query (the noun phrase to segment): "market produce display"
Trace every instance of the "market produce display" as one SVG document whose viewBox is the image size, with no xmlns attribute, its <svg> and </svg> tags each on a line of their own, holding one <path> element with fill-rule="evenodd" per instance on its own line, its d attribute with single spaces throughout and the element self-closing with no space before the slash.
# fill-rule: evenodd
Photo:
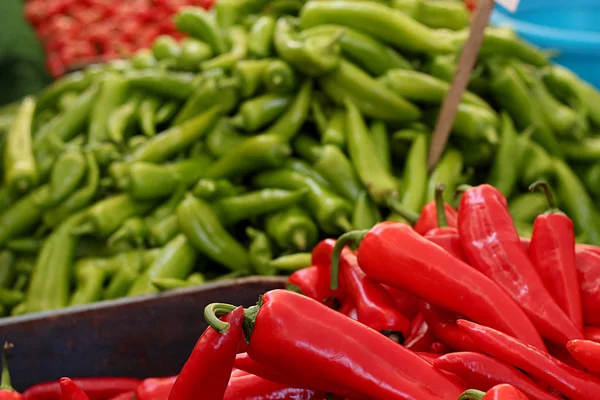
<svg viewBox="0 0 600 400">
<path fill-rule="evenodd" d="M 77 378 L 37 384 L 23 392 L 24 400 L 103 400 L 109 398 L 123 400 L 224 400 L 294 399 L 455 400 L 479 399 L 509 400 L 594 399 L 600 395 L 600 329 L 594 319 L 600 306 L 600 297 L 586 296 L 592 286 L 598 289 L 600 246 L 576 244 L 572 221 L 552 205 L 551 193 L 543 182 L 536 182 L 531 189 L 544 188 L 552 209 L 536 217 L 532 239 L 519 237 L 508 209 L 506 197 L 497 189 L 487 184 L 458 188 L 464 192 L 457 210 L 443 200 L 444 185 L 437 185 L 435 201 L 425 205 L 416 229 L 402 222 L 382 222 L 369 229 L 351 231 L 317 243 L 310 255 L 311 266 L 297 271 L 289 277 L 287 289 L 272 290 L 261 296 L 255 306 L 245 307 L 215 302 L 205 307 L 204 318 L 208 324 L 177 376 L 147 378 L 141 382 L 127 378 Z M 595 277 L 587 276 L 587 269 L 595 269 Z M 579 284 L 574 288 L 567 287 L 573 281 Z M 10 391 L 16 400 L 22 395 Z"/>
<path fill-rule="evenodd" d="M 600 223 L 591 193 L 597 193 L 596 140 L 592 131 L 600 122 L 600 93 L 568 72 L 550 64 L 545 54 L 501 28 L 487 28 L 479 66 L 459 108 L 450 144 L 434 171 L 427 173 L 426 162 L 431 130 L 454 72 L 457 54 L 468 35 L 468 15 L 462 4 L 452 1 L 397 1 L 389 6 L 377 2 L 338 0 L 300 2 L 218 1 L 213 13 L 193 6 L 181 9 L 173 19 L 178 31 L 188 36 L 179 43 L 168 35 L 156 38 L 150 51 L 141 51 L 130 59 L 95 65 L 57 80 L 36 98 L 25 98 L 11 115 L 3 136 L 3 182 L 0 192 L 1 302 L 3 315 L 23 314 L 201 284 L 205 281 L 254 274 L 287 274 L 310 265 L 310 250 L 318 240 L 356 229 L 368 229 L 383 220 L 403 221 L 423 230 L 417 214 L 434 196 L 437 183 L 446 184 L 445 199 L 452 204 L 455 190 L 461 184 L 493 183 L 506 197 L 520 235 L 530 237 L 534 218 L 548 207 L 543 192 L 522 194 L 532 181 L 542 178 L 551 182 L 558 205 L 573 219 L 578 241 L 600 245 Z M 529 316 L 536 315 L 538 304 L 532 301 Z M 570 332 L 556 330 L 554 338 Z"/>
</svg>

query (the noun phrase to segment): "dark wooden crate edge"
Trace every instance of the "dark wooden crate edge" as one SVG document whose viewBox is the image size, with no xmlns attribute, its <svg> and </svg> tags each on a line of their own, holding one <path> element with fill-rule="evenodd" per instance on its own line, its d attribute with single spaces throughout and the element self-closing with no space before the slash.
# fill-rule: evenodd
<svg viewBox="0 0 600 400">
<path fill-rule="evenodd" d="M 249 306 L 256 302 L 259 295 L 271 289 L 283 287 L 284 278 L 251 277 L 234 280 L 210 283 L 197 288 L 182 289 L 158 295 L 96 303 L 91 305 L 0 320 L 0 339 L 15 343 L 9 362 L 13 383 L 17 389 L 22 390 L 35 383 L 67 376 L 131 376 L 135 377 L 162 376 L 176 374 L 184 363 L 198 337 L 206 326 L 202 315 L 204 307 L 211 302 L 224 302 Z"/>
</svg>

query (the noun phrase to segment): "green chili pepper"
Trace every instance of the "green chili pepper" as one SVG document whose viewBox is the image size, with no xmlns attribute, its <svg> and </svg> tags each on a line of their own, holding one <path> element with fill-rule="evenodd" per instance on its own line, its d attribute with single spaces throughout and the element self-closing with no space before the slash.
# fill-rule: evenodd
<svg viewBox="0 0 600 400">
<path fill-rule="evenodd" d="M 264 172 L 254 177 L 253 182 L 260 187 L 269 187 L 292 190 L 296 190 L 308 188 L 309 192 L 306 197 L 305 205 L 316 219 L 321 227 L 326 233 L 331 234 L 339 233 L 340 230 L 345 231 L 350 230 L 351 226 L 348 220 L 351 212 L 351 205 L 344 199 L 336 195 L 327 189 L 318 184 L 315 180 L 299 172 L 287 169 L 281 169 L 279 170 Z"/>
<path fill-rule="evenodd" d="M 201 81 L 198 87 L 187 100 L 177 114 L 172 122 L 172 125 L 178 125 L 193 118 L 202 112 L 208 109 L 213 105 L 214 98 L 218 96 L 217 79 L 208 78 Z"/>
<path fill-rule="evenodd" d="M 103 199 L 92 205 L 86 212 L 81 224 L 72 230 L 72 234 L 79 235 L 93 235 L 100 238 L 108 237 L 118 229 L 122 221 L 130 217 L 144 214 L 151 210 L 155 203 L 151 201 L 137 201 L 127 194 L 118 194 Z"/>
<path fill-rule="evenodd" d="M 256 20 L 251 26 L 248 37 L 248 52 L 251 57 L 262 58 L 269 57 L 273 52 L 273 47 L 274 33 L 276 21 L 274 17 L 269 15 L 263 15 Z"/>
<path fill-rule="evenodd" d="M 586 232 L 588 236 L 590 243 L 596 245 L 600 245 L 600 218 L 592 200 L 576 174 L 562 160 L 554 159 L 554 167 L 557 184 L 556 189 L 560 203 L 565 211 L 572 219 L 576 228 L 580 232 Z"/>
<path fill-rule="evenodd" d="M 591 103 L 585 93 L 582 81 L 573 73 L 569 70 L 559 65 L 550 65 L 542 70 L 542 77 L 544 82 L 548 87 L 552 93 L 559 97 L 562 102 L 576 109 L 579 114 L 584 115 L 588 115 L 588 102 Z M 595 120 L 591 118 L 593 122 Z"/>
<path fill-rule="evenodd" d="M 84 186 L 75 192 L 57 207 L 45 211 L 43 215 L 44 224 L 50 227 L 55 227 L 68 217 L 76 212 L 81 210 L 91 203 L 99 188 L 100 174 L 98 165 L 93 154 L 87 152 L 85 155 L 87 172 Z"/>
<path fill-rule="evenodd" d="M 346 98 L 352 100 L 365 115 L 375 118 L 394 121 L 410 121 L 419 119 L 420 115 L 419 109 L 406 100 L 398 96 L 376 80 L 354 65 L 346 61 L 342 61 L 338 69 L 320 78 L 319 83 L 323 91 L 338 104 L 343 105 Z"/>
<path fill-rule="evenodd" d="M 402 205 L 407 209 L 416 213 L 420 212 L 424 202 L 427 189 L 427 160 L 428 142 L 426 134 L 419 134 L 414 140 L 407 158 L 402 181 L 404 184 L 402 199 Z"/>
<path fill-rule="evenodd" d="M 139 115 L 137 115 L 140 127 L 144 135 L 151 137 L 156 135 L 157 116 L 157 112 L 160 106 L 160 98 L 153 96 L 145 96 L 140 102 L 137 110 Z"/>
<path fill-rule="evenodd" d="M 188 278 L 187 280 L 171 278 L 157 278 L 153 279 L 152 283 L 155 287 L 161 291 L 167 291 L 181 288 L 197 286 L 204 283 L 204 277 L 199 273 L 195 273 L 189 276 L 192 277 L 194 275 L 195 279 Z M 202 279 L 198 278 L 202 276 Z"/>
<path fill-rule="evenodd" d="M 354 207 L 352 215 L 352 223 L 353 229 L 371 229 L 373 226 L 382 221 L 382 217 L 380 211 L 370 198 L 366 190 L 361 191 L 354 204 Z"/>
<path fill-rule="evenodd" d="M 493 162 L 492 170 L 490 171 L 490 175 L 487 182 L 498 189 L 508 198 L 514 189 L 519 171 L 519 165 L 514 162 L 514 157 L 518 150 L 517 134 L 513 122 L 507 113 L 501 113 L 501 129 L 500 144 Z"/>
<path fill-rule="evenodd" d="M 357 106 L 352 101 L 346 100 L 346 119 L 348 147 L 350 158 L 361 181 L 368 191 L 371 197 L 377 204 L 386 205 L 404 216 L 409 220 L 416 222 L 418 216 L 400 206 L 398 199 L 398 186 L 394 178 L 381 161 L 379 157 L 373 141 L 370 136 L 362 116 Z"/>
<path fill-rule="evenodd" d="M 316 127 L 318 132 L 321 136 L 325 133 L 327 127 L 328 121 L 326 113 L 324 109 L 324 106 L 320 100 L 316 98 L 313 98 L 310 105 L 311 113 L 310 117 L 313 123 Z"/>
<path fill-rule="evenodd" d="M 344 148 L 346 144 L 345 123 L 346 116 L 343 109 L 336 109 L 329 120 L 326 128 L 321 138 L 322 145 L 333 145 L 342 148 Z"/>
<path fill-rule="evenodd" d="M 128 297 L 159 292 L 152 284 L 153 280 L 159 278 L 173 278 L 182 279 L 188 276 L 193 268 L 197 257 L 197 253 L 192 246 L 192 241 L 188 239 L 185 235 L 179 234 L 168 243 L 160 252 L 158 256 L 148 269 L 141 274 L 136 280 L 128 292 Z"/>
<path fill-rule="evenodd" d="M 177 58 L 181 52 L 181 48 L 177 42 L 172 36 L 168 35 L 161 35 L 155 38 L 152 46 L 152 50 L 154 57 L 158 60 L 173 60 Z"/>
<path fill-rule="evenodd" d="M 186 148 L 207 133 L 219 116 L 220 110 L 219 106 L 214 106 L 198 116 L 177 126 L 172 127 L 152 137 L 144 144 L 136 149 L 127 159 L 129 162 L 138 161 L 160 162 L 170 158 L 178 152 Z"/>
<path fill-rule="evenodd" d="M 75 272 L 76 287 L 70 299 L 69 304 L 70 306 L 83 305 L 98 301 L 102 298 L 104 283 L 106 279 L 106 275 L 103 270 L 92 266 L 87 266 L 89 267 L 76 269 Z"/>
<path fill-rule="evenodd" d="M 227 35 L 230 43 L 231 43 L 231 50 L 226 53 L 221 53 L 212 59 L 202 62 L 200 65 L 201 70 L 204 71 L 216 68 L 221 68 L 229 71 L 235 64 L 238 61 L 246 58 L 248 46 L 247 45 L 247 32 L 242 26 L 232 26 L 229 30 Z"/>
<path fill-rule="evenodd" d="M 174 99 L 183 100 L 187 99 L 193 91 L 192 81 L 193 75 L 189 73 L 181 72 L 174 72 L 157 69 L 149 69 L 145 70 L 137 70 L 126 73 L 125 78 L 132 87 L 150 92 L 156 95 L 163 96 Z"/>
<path fill-rule="evenodd" d="M 111 74 L 104 77 L 101 82 L 100 90 L 92 108 L 89 120 L 88 143 L 93 144 L 99 143 L 109 139 L 108 124 L 109 115 L 124 102 L 126 98 L 129 86 L 127 79 L 117 74 Z"/>
<path fill-rule="evenodd" d="M 165 201 L 153 210 L 149 215 L 145 217 L 145 225 L 150 226 L 161 221 L 165 218 L 175 213 L 176 209 L 180 202 L 184 199 L 187 189 L 184 185 L 179 185 L 181 186 L 177 187 L 168 200 Z"/>
<path fill-rule="evenodd" d="M 228 153 L 237 147 L 247 139 L 247 137 L 237 132 L 229 120 L 230 119 L 223 118 L 217 122 L 212 130 L 208 134 L 205 141 L 206 147 L 213 156 L 217 157 L 221 157 Z"/>
<path fill-rule="evenodd" d="M 156 124 L 164 124 L 170 121 L 176 114 L 180 108 L 179 104 L 175 101 L 167 101 L 159 108 L 156 114 Z"/>
<path fill-rule="evenodd" d="M 210 45 L 215 54 L 222 54 L 226 53 L 228 49 L 225 38 L 222 34 L 216 21 L 211 13 L 203 9 L 196 7 L 183 7 L 176 15 L 174 20 L 178 31 L 189 35 L 197 39 L 204 41 Z"/>
<path fill-rule="evenodd" d="M 408 0 L 394 0 L 391 5 L 394 8 L 404 12 L 414 19 L 431 28 L 442 29 L 460 30 L 469 26 L 470 17 L 467 8 L 459 2 L 451 1 Z"/>
<path fill-rule="evenodd" d="M 318 229 L 311 217 L 303 210 L 297 206 L 293 206 L 286 209 L 267 216 L 265 220 L 265 229 L 269 237 L 273 239 L 279 248 L 288 251 L 306 250 L 313 247 L 318 238 Z"/>
<path fill-rule="evenodd" d="M 200 179 L 194 187 L 192 191 L 193 195 L 203 200 L 208 201 L 217 200 L 226 197 L 235 196 L 240 194 L 242 190 L 234 185 L 230 181 L 223 179 Z"/>
<path fill-rule="evenodd" d="M 232 270 L 241 271 L 248 271 L 250 266 L 247 251 L 241 244 L 226 231 L 216 214 L 207 204 L 189 194 L 184 201 L 177 207 L 177 220 L 182 231 L 189 239 L 192 245 L 202 253 L 206 255 L 215 261 Z"/>
<path fill-rule="evenodd" d="M 58 111 L 64 111 L 74 104 L 79 94 L 78 92 L 70 91 L 64 93 L 60 96 L 58 100 L 57 107 Z"/>
<path fill-rule="evenodd" d="M 250 264 L 254 272 L 260 275 L 267 276 L 275 275 L 276 271 L 269 264 L 273 257 L 272 245 L 267 235 L 263 232 L 248 226 L 246 229 L 246 234 L 251 239 L 248 250 Z"/>
<path fill-rule="evenodd" d="M 9 240 L 25 234 L 39 223 L 42 214 L 42 210 L 37 204 L 36 200 L 42 198 L 43 193 L 49 193 L 49 188 L 47 184 L 32 191 L 14 203 L 0 215 L 0 246 Z"/>
<path fill-rule="evenodd" d="M 41 111 L 54 106 L 61 95 L 67 92 L 72 91 L 80 92 L 86 90 L 92 83 L 92 76 L 87 75 L 80 71 L 73 72 L 52 83 L 41 92 L 37 100 L 38 106 L 37 104 L 38 113 Z"/>
<path fill-rule="evenodd" d="M 458 60 L 456 54 L 451 54 L 449 55 L 439 55 L 432 57 L 426 68 L 427 72 L 432 76 L 446 82 L 451 83 L 457 71 Z M 469 90 L 479 94 L 488 93 L 489 91 L 489 84 L 487 76 L 484 73 L 484 69 L 482 65 L 476 65 L 471 74 L 468 86 Z"/>
<path fill-rule="evenodd" d="M 311 260 L 311 253 L 294 253 L 296 254 L 284 255 L 270 261 L 270 266 L 278 270 L 287 271 L 293 272 L 303 268 L 306 268 L 312 265 Z"/>
<path fill-rule="evenodd" d="M 533 226 L 531 223 L 515 220 L 514 223 L 516 230 L 520 237 L 524 237 L 529 238 L 532 236 L 533 232 Z"/>
<path fill-rule="evenodd" d="M 14 195 L 8 187 L 4 185 L 0 186 L 0 209 L 3 210 L 8 209 L 16 200 L 16 199 Z"/>
<path fill-rule="evenodd" d="M 448 31 L 431 29 L 413 19 L 399 11 L 390 8 L 385 5 L 374 2 L 347 0 L 341 0 L 336 2 L 308 1 L 300 14 L 300 22 L 303 29 L 325 24 L 337 24 L 353 28 L 400 49 L 420 53 L 452 53 L 457 51 L 456 35 L 450 35 Z"/>
<path fill-rule="evenodd" d="M 87 147 L 93 154 L 97 163 L 101 167 L 105 167 L 115 161 L 118 161 L 122 159 L 122 156 L 116 144 L 112 143 L 102 143 Z"/>
<path fill-rule="evenodd" d="M 246 175 L 264 168 L 275 168 L 282 165 L 291 152 L 290 146 L 279 137 L 271 134 L 263 134 L 257 136 L 251 137 L 245 140 L 232 150 L 224 155 L 211 166 L 207 172 L 206 177 L 211 178 L 228 178 L 239 176 Z"/>
<path fill-rule="evenodd" d="M 247 98 L 256 94 L 261 87 L 263 73 L 266 67 L 271 61 L 267 59 L 253 60 L 246 60 L 238 60 L 233 67 L 232 71 L 232 75 L 239 83 L 239 90 L 242 98 Z"/>
<path fill-rule="evenodd" d="M 359 178 L 352 164 L 345 155 L 338 147 L 331 145 L 326 145 L 322 147 L 318 158 L 313 165 L 313 168 L 323 176 L 331 185 L 336 192 L 348 200 L 352 201 L 356 201 L 362 188 Z"/>
<path fill-rule="evenodd" d="M 299 134 L 295 139 L 293 143 L 293 147 L 297 155 L 312 163 L 318 160 L 321 151 L 321 147 L 319 142 L 313 138 L 309 136 L 304 134 Z"/>
<path fill-rule="evenodd" d="M 283 17 L 278 19 L 275 27 L 274 38 L 274 42 L 275 48 L 279 56 L 294 67 L 305 74 L 313 76 L 319 76 L 335 69 L 339 63 L 341 50 L 340 42 L 341 36 L 340 32 L 335 32 L 329 35 L 321 35 L 304 38 L 296 31 L 292 21 L 289 17 Z"/>
<path fill-rule="evenodd" d="M 17 112 L 15 120 L 5 138 L 4 153 L 4 183 L 12 193 L 19 193 L 26 192 L 37 185 L 39 178 L 35 160 L 32 150 L 32 137 L 31 126 L 36 104 L 34 99 L 30 97 L 26 97 L 22 102 Z"/>
<path fill-rule="evenodd" d="M 73 262 L 79 238 L 71 234 L 71 230 L 81 222 L 85 212 L 80 212 L 72 215 L 56 228 L 46 240 L 43 247 L 38 256 L 27 293 L 26 304 L 26 311 L 31 313 L 67 307 L 69 299 L 71 278 L 73 273 Z"/>
<path fill-rule="evenodd" d="M 40 250 L 43 244 L 43 239 L 32 237 L 21 237 L 23 238 L 12 239 L 6 243 L 6 249 L 10 250 L 17 253 L 37 254 Z"/>
<path fill-rule="evenodd" d="M 455 190 L 459 183 L 463 169 L 463 158 L 462 153 L 454 149 L 448 149 L 444 154 L 432 173 L 428 182 L 428 187 L 425 201 L 428 202 L 435 200 L 436 187 L 439 183 L 443 183 L 447 187 L 443 194 L 444 200 L 445 202 L 449 203 L 453 202 Z"/>
<path fill-rule="evenodd" d="M 523 163 L 521 172 L 522 181 L 525 185 L 529 185 L 538 180 L 551 177 L 554 173 L 553 158 L 540 146 L 534 142 L 530 142 L 524 156 L 524 163 Z"/>
<path fill-rule="evenodd" d="M 374 76 L 379 76 L 392 69 L 404 69 L 413 70 L 411 63 L 396 51 L 390 47 L 385 45 L 377 40 L 356 30 L 339 25 L 319 25 L 306 30 L 302 32 L 302 37 L 309 37 L 317 35 L 331 35 L 337 32 L 342 32 L 340 42 L 343 55 L 361 67 Z"/>
<path fill-rule="evenodd" d="M 27 289 L 29 282 L 31 273 L 27 274 L 20 274 L 18 275 L 12 288 L 12 290 L 16 291 L 20 293 L 25 292 Z M 33 265 L 31 265 L 31 266 L 33 270 Z M 21 302 L 18 303 L 22 303 L 22 300 Z"/>
<path fill-rule="evenodd" d="M 600 164 L 597 163 L 588 167 L 585 172 L 583 176 L 583 180 L 589 192 L 596 196 L 600 196 Z"/>
<path fill-rule="evenodd" d="M 294 159 L 289 159 L 284 163 L 283 167 L 290 170 L 295 171 L 304 175 L 312 179 L 318 184 L 327 190 L 334 191 L 333 185 L 319 172 L 306 163 L 300 160 Z"/>
<path fill-rule="evenodd" d="M 519 38 L 512 29 L 503 27 L 486 27 L 484 38 L 480 51 L 481 56 L 503 56 L 518 59 L 528 64 L 538 67 L 542 67 L 549 64 L 549 56 L 538 48 Z M 459 38 L 455 44 L 462 46 L 466 41 L 469 35 L 469 29 L 462 30 L 462 38 Z"/>
<path fill-rule="evenodd" d="M 154 56 L 151 50 L 147 49 L 142 49 L 137 51 L 131 59 L 131 64 L 133 68 L 138 69 L 143 69 L 152 68 L 157 65 L 157 60 Z"/>
<path fill-rule="evenodd" d="M 465 139 L 472 140 L 484 140 L 495 145 L 498 141 L 497 125 L 498 127 L 498 117 L 494 112 L 484 108 L 464 103 L 458 105 L 458 110 L 453 123 L 452 132 Z M 428 121 L 432 124 L 438 119 L 439 110 L 427 112 Z"/>
<path fill-rule="evenodd" d="M 389 136 L 385 122 L 376 120 L 371 123 L 370 127 L 370 131 L 371 137 L 374 143 L 375 148 L 386 170 L 391 171 L 391 155 L 389 143 Z"/>
<path fill-rule="evenodd" d="M 138 277 L 139 273 L 133 268 L 125 264 L 113 277 L 107 287 L 104 291 L 102 297 L 103 300 L 110 300 L 125 297 L 131 288 Z"/>
<path fill-rule="evenodd" d="M 540 192 L 536 192 L 532 193 L 525 193 L 511 199 L 509 203 L 509 211 L 514 221 L 521 221 L 529 223 L 533 223 L 535 218 L 547 210 L 548 206 L 547 198 Z"/>
<path fill-rule="evenodd" d="M 0 288 L 0 304 L 1 304 L 9 308 L 11 308 L 18 304 L 22 302 L 25 298 L 24 294 L 20 291 L 12 289 Z"/>
<path fill-rule="evenodd" d="M 113 247 L 118 242 L 124 241 L 140 248 L 143 247 L 145 238 L 147 235 L 147 228 L 144 221 L 141 217 L 138 216 L 129 218 L 122 224 L 120 228 L 109 237 L 107 242 L 109 247 Z"/>
<path fill-rule="evenodd" d="M 291 140 L 298 132 L 306 120 L 310 109 L 312 90 L 312 82 L 307 79 L 301 86 L 296 98 L 292 104 L 269 128 L 265 133 L 275 135 L 285 140 Z"/>
<path fill-rule="evenodd" d="M 236 115 L 232 117 L 231 122 L 236 128 L 251 132 L 255 132 L 269 124 L 279 117 L 290 105 L 293 101 L 292 96 L 272 94 L 265 94 L 246 101 L 240 106 Z"/>
<path fill-rule="evenodd" d="M 209 45 L 202 41 L 191 38 L 185 38 L 181 43 L 181 52 L 176 59 L 177 67 L 182 70 L 189 71 L 195 71 L 199 69 L 200 63 L 209 59 L 213 56 L 213 50 Z"/>
<path fill-rule="evenodd" d="M 14 255 L 11 251 L 7 250 L 2 250 L 0 253 L 0 288 L 6 288 L 11 287 L 16 277 L 16 270 L 15 266 L 16 264 L 16 260 Z"/>
<path fill-rule="evenodd" d="M 49 208 L 55 206 L 64 200 L 74 192 L 83 180 L 85 176 L 87 167 L 87 163 L 85 155 L 80 151 L 67 151 L 59 156 L 52 170 L 49 185 L 49 193 L 44 193 L 41 197 L 39 204 L 42 208 Z"/>
<path fill-rule="evenodd" d="M 108 131 L 108 138 L 115 143 L 123 143 L 126 134 L 132 126 L 136 119 L 141 100 L 141 96 L 135 92 L 127 101 L 117 108 L 112 111 L 108 118 L 108 123 L 107 127 Z"/>
<path fill-rule="evenodd" d="M 290 94 L 295 90 L 298 84 L 298 77 L 291 65 L 282 60 L 277 59 L 269 61 L 263 71 L 262 81 L 267 92 L 279 94 Z"/>
<path fill-rule="evenodd" d="M 170 240 L 180 232 L 179 222 L 178 224 L 177 216 L 175 214 L 165 217 L 161 220 L 154 223 L 148 227 L 148 239 L 149 243 L 153 246 L 163 246 Z"/>
<path fill-rule="evenodd" d="M 264 189 L 236 196 L 225 197 L 216 201 L 211 205 L 223 225 L 229 226 L 252 217 L 266 214 L 274 212 L 298 203 L 306 197 L 308 190 L 304 189 L 293 191 L 274 189 Z"/>
</svg>

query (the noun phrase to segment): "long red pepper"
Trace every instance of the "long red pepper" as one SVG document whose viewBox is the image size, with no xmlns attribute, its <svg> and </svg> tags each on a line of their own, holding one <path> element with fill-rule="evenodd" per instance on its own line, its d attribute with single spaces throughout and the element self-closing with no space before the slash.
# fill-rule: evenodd
<svg viewBox="0 0 600 400">
<path fill-rule="evenodd" d="M 284 400 L 326 400 L 326 393 L 300 388 L 294 388 L 280 383 L 276 383 L 254 375 L 247 375 L 242 377 L 232 378 L 228 385 L 227 390 L 222 400 L 246 400 L 263 399 L 267 400 L 271 399 Z"/>
<path fill-rule="evenodd" d="M 11 385 L 11 379 L 9 370 L 8 365 L 7 357 L 9 349 L 14 346 L 6 341 L 3 347 L 2 364 L 2 368 L 0 384 L 0 400 L 23 400 L 23 395 L 15 390 Z"/>
<path fill-rule="evenodd" d="M 169 376 L 171 377 L 151 378 L 143 380 L 136 390 L 136 400 L 167 400 L 177 376 Z"/>
<path fill-rule="evenodd" d="M 444 203 L 442 195 L 446 185 L 440 184 L 436 185 L 436 200 L 428 202 L 422 209 L 419 217 L 413 229 L 419 234 L 424 235 L 433 229 L 440 227 L 439 222 L 439 215 L 442 214 L 448 227 L 457 228 L 457 223 L 458 213 L 451 205 Z"/>
<path fill-rule="evenodd" d="M 501 286 L 521 307 L 539 331 L 542 336 L 558 344 L 563 345 L 570 340 L 582 338 L 583 334 L 559 307 L 546 288 L 524 250 L 507 207 L 505 198 L 498 190 L 489 185 L 482 185 L 465 190 L 459 208 L 458 228 L 463 248 L 472 266 Z"/>
<path fill-rule="evenodd" d="M 338 239 L 339 251 L 345 243 L 363 239 L 358 250 L 359 264 L 366 274 L 377 281 L 412 293 L 423 300 L 463 315 L 468 318 L 497 328 L 541 349 L 545 349 L 545 345 L 535 328 L 517 304 L 496 284 L 476 270 L 418 234 L 410 227 L 402 223 L 384 222 L 377 225 L 367 232 L 363 231 L 349 232 Z M 332 269 L 337 267 L 335 256 L 332 260 Z M 331 274 L 334 279 L 337 274 Z"/>
<path fill-rule="evenodd" d="M 330 282 L 331 280 L 331 271 L 330 267 L 331 259 L 331 254 L 336 243 L 336 239 L 326 239 L 319 242 L 313 249 L 311 253 L 311 259 L 312 265 L 317 267 L 320 269 L 319 280 L 319 287 L 321 287 L 323 281 Z M 343 288 L 339 288 L 335 290 L 328 289 L 323 289 L 328 299 L 333 298 L 337 300 L 341 305 L 347 296 Z"/>
<path fill-rule="evenodd" d="M 86 395 L 84 391 L 80 388 L 69 378 L 63 377 L 59 381 L 61 391 L 61 395 L 60 400 L 89 400 L 88 396 Z"/>
<path fill-rule="evenodd" d="M 576 265 L 578 273 L 584 321 L 586 325 L 595 326 L 600 327 L 600 255 L 587 249 L 576 249 Z"/>
<path fill-rule="evenodd" d="M 307 297 L 286 290 L 272 290 L 263 296 L 260 304 L 246 310 L 245 336 L 249 338 L 248 355 L 253 359 L 301 382 L 303 387 L 329 392 L 352 398 L 373 398 L 383 400 L 432 399 L 448 399 L 459 396 L 462 389 L 446 378 L 420 357 L 371 329 Z"/>
<path fill-rule="evenodd" d="M 486 393 L 481 392 L 476 390 L 470 390 L 465 392 L 459 399 L 460 400 L 528 400 L 528 397 L 516 388 L 508 384 L 500 384 L 492 388 Z"/>
<path fill-rule="evenodd" d="M 600 374 L 600 343 L 587 340 L 572 340 L 567 345 L 567 349 L 575 359 L 587 369 L 593 373 Z"/>
<path fill-rule="evenodd" d="M 238 307 L 232 310 L 228 308 L 215 304 L 212 312 L 228 313 L 220 320 L 214 321 L 213 324 L 220 323 L 222 329 L 218 331 L 209 326 L 200 337 L 181 371 L 170 392 L 169 400 L 194 400 L 198 398 L 198 394 L 202 392 L 202 399 L 209 400 L 222 400 L 228 384 L 239 344 L 243 337 L 242 325 L 244 320 L 244 312 L 243 307 Z"/>
<path fill-rule="evenodd" d="M 282 374 L 277 370 L 267 365 L 256 362 L 246 353 L 240 353 L 235 357 L 234 367 L 244 371 L 249 374 L 255 375 L 273 382 L 275 382 L 291 386 L 302 386 L 301 382 L 295 380 L 293 376 L 289 376 Z"/>
<path fill-rule="evenodd" d="M 321 302 L 332 308 L 336 308 L 336 302 L 339 302 L 338 297 L 340 297 L 337 293 L 331 290 L 329 282 L 330 278 L 330 269 L 325 267 L 313 266 L 301 269 L 296 271 L 288 277 L 287 286 L 288 290 L 298 291 L 303 294 L 313 299 Z"/>
<path fill-rule="evenodd" d="M 416 352 L 425 352 L 429 351 L 431 346 L 435 340 L 429 329 L 428 325 L 424 319 L 422 314 L 419 312 L 411 322 L 411 331 L 410 336 L 408 336 L 404 344 L 407 349 Z"/>
<path fill-rule="evenodd" d="M 440 354 L 441 355 L 446 354 L 452 351 L 448 346 L 443 343 L 439 341 L 434 341 L 431 345 L 428 352 Z"/>
<path fill-rule="evenodd" d="M 340 258 L 341 287 L 345 288 L 347 295 L 352 298 L 357 311 L 357 320 L 373 329 L 382 333 L 397 342 L 403 343 L 409 337 L 411 325 L 409 320 L 396 310 L 394 300 L 383 286 L 369 278 L 360 268 L 355 254 L 347 248 L 342 251 Z"/>
<path fill-rule="evenodd" d="M 533 228 L 533 232 L 529 248 L 529 257 L 547 289 L 557 303 L 579 330 L 583 331 L 583 320 L 581 300 L 577 271 L 575 264 L 575 238 L 573 224 L 570 218 L 556 208 L 548 186 L 543 182 L 537 182 L 530 186 L 530 191 L 540 187 L 548 197 L 549 210 L 535 219 Z"/>
<path fill-rule="evenodd" d="M 131 391 L 135 391 L 142 381 L 138 379 L 117 377 L 92 377 L 90 378 L 71 378 L 75 383 L 79 387 L 84 391 L 91 400 L 107 400 L 119 394 Z M 58 380 L 37 384 L 27 389 L 23 394 L 24 400 L 59 400 L 61 392 L 60 387 L 60 382 Z"/>
<path fill-rule="evenodd" d="M 592 341 L 600 343 L 600 328 L 596 327 L 586 327 L 588 326 L 584 327 L 584 335 L 586 339 Z"/>
<path fill-rule="evenodd" d="M 420 309 L 423 316 L 428 325 L 433 336 L 454 350 L 463 351 L 477 351 L 477 348 L 468 335 L 467 335 L 456 325 L 456 321 L 462 318 L 460 315 L 425 302 L 421 302 Z"/>
<path fill-rule="evenodd" d="M 382 285 L 388 292 L 394 300 L 396 305 L 396 309 L 409 320 L 413 319 L 419 311 L 418 300 L 414 295 L 408 292 L 392 287 L 388 285 Z"/>
<path fill-rule="evenodd" d="M 547 383 L 559 392 L 572 400 L 587 400 L 597 397 L 600 392 L 600 379 L 568 366 L 550 355 L 496 330 L 464 320 L 459 320 L 458 325 L 465 330 L 480 349 L 493 357 L 510 364 Z"/>
<path fill-rule="evenodd" d="M 467 382 L 470 387 L 483 391 L 487 391 L 496 385 L 503 383 L 507 383 L 515 387 L 520 390 L 532 400 L 558 400 L 559 398 L 542 390 L 533 380 L 517 369 L 506 363 L 495 359 L 480 353 L 472 352 L 458 352 L 444 355 L 437 358 L 433 361 L 433 365 L 437 368 L 455 374 Z"/>
</svg>

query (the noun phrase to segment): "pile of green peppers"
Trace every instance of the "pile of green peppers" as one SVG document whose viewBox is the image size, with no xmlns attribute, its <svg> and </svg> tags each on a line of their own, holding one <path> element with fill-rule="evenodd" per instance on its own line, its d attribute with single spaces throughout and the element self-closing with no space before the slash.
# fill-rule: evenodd
<svg viewBox="0 0 600 400">
<path fill-rule="evenodd" d="M 446 184 L 445 200 L 452 203 L 457 185 L 490 182 L 506 195 L 521 235 L 529 235 L 533 218 L 548 207 L 542 194 L 524 192 L 529 183 L 541 179 L 549 181 L 562 209 L 571 216 L 582 241 L 600 245 L 600 220 L 593 200 L 600 197 L 600 137 L 593 132 L 600 127 L 600 93 L 565 69 L 551 64 L 545 53 L 522 41 L 507 29 L 487 28 L 480 58 L 460 105 L 448 146 L 434 171 L 427 171 L 427 154 L 433 126 L 456 69 L 457 57 L 468 35 L 469 16 L 459 0 L 394 0 L 383 2 L 357 0 L 220 0 L 213 11 L 184 7 L 175 17 L 176 26 L 187 37 L 179 42 L 170 37 L 157 37 L 151 49 L 140 51 L 129 59 L 93 66 L 63 77 L 38 95 L 2 111 L 0 213 L 0 315 L 17 315 L 203 284 L 207 281 L 244 276 L 285 274 L 311 264 L 310 249 L 318 240 L 354 229 L 367 229 L 384 219 L 413 223 L 424 204 L 433 199 L 437 183 Z"/>
</svg>

